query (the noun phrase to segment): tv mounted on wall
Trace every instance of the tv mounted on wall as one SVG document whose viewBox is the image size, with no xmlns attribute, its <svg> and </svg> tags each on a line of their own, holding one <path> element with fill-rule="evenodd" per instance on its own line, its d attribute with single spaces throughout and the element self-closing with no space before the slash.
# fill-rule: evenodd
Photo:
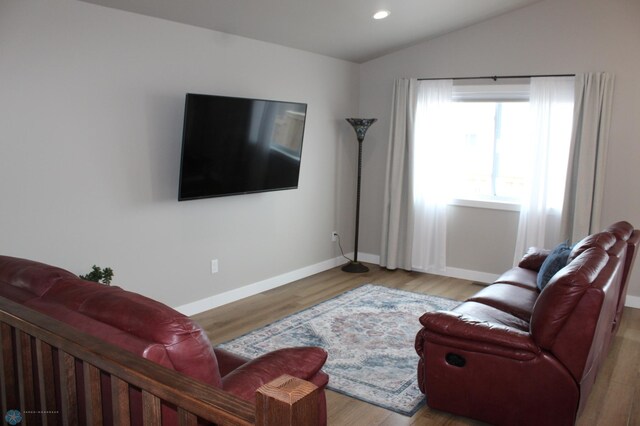
<svg viewBox="0 0 640 426">
<path fill-rule="evenodd" d="M 188 93 L 186 97 L 178 200 L 187 200 L 297 188 L 299 175 L 307 104 L 299 103 Z"/>
</svg>

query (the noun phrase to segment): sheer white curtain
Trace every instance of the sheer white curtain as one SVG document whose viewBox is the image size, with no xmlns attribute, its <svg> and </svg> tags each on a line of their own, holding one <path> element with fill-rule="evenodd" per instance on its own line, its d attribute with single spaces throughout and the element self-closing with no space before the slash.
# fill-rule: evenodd
<svg viewBox="0 0 640 426">
<path fill-rule="evenodd" d="M 567 166 L 570 146 L 574 97 L 574 77 L 547 77 L 543 78 L 532 78 L 530 85 L 530 106 L 531 114 L 530 127 L 522 133 L 530 135 L 527 152 L 522 153 L 530 159 L 526 176 L 525 195 L 521 203 L 519 223 L 514 258 L 514 264 L 518 262 L 527 248 L 532 246 L 543 247 L 551 247 L 561 241 L 560 232 Z"/>
<path fill-rule="evenodd" d="M 416 121 L 415 134 L 415 151 L 413 161 L 413 178 L 415 183 L 413 189 L 414 227 L 414 235 L 412 247 L 412 268 L 426 272 L 444 274 L 446 267 L 446 232 L 447 228 L 446 211 L 449 199 L 446 191 L 448 179 L 455 165 L 442 159 L 450 157 L 447 135 L 451 115 L 449 111 L 452 95 L 452 80 L 419 81 L 416 114 L 420 119 Z"/>
</svg>

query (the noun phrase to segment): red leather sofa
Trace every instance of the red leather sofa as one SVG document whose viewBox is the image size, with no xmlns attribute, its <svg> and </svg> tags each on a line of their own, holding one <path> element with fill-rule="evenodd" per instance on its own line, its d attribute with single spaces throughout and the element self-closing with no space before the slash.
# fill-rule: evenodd
<svg viewBox="0 0 640 426">
<path fill-rule="evenodd" d="M 187 317 L 165 305 L 138 294 L 127 291 L 115 286 L 108 286 L 79 279 L 76 275 L 59 268 L 28 260 L 0 255 L 0 295 L 64 322 L 79 330 L 100 338 L 121 348 L 210 385 L 222 389 L 255 404 L 255 392 L 257 388 L 285 374 L 313 382 L 319 389 L 319 424 L 326 424 L 326 403 L 324 390 L 329 378 L 321 369 L 326 360 L 327 353 L 320 348 L 306 347 L 281 349 L 250 361 L 223 350 L 213 348 L 207 336 L 200 326 Z M 141 423 L 140 407 L 132 403 L 131 410 L 132 424 Z M 175 416 L 168 407 L 163 407 L 163 415 L 169 424 L 174 422 Z M 104 403 L 110 404 L 108 391 Z M 104 412 L 108 416 L 110 412 L 107 408 Z"/>
<path fill-rule="evenodd" d="M 574 246 L 569 253 L 566 265 L 555 274 L 541 292 L 536 285 L 540 269 L 550 250 L 530 249 L 518 266 L 506 272 L 493 284 L 485 288 L 451 311 L 425 313 L 419 320 L 423 326 L 416 338 L 416 351 L 420 357 L 418 369 L 419 385 L 430 407 L 498 425 L 572 425 L 583 408 L 619 324 L 623 309 L 628 281 L 640 238 L 640 232 L 626 222 L 618 222 L 599 233 L 588 236 Z"/>
</svg>

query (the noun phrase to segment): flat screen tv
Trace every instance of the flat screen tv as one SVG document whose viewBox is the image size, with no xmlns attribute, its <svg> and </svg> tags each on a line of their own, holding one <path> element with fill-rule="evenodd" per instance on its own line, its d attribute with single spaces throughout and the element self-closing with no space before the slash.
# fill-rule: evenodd
<svg viewBox="0 0 640 426">
<path fill-rule="evenodd" d="M 187 200 L 298 188 L 298 183 L 307 105 L 299 103 L 198 94 L 186 94 L 178 200 Z"/>
</svg>

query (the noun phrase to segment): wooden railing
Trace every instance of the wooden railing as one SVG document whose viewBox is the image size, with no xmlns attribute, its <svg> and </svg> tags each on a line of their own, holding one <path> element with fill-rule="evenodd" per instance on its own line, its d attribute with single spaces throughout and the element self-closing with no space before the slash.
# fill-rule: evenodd
<svg viewBox="0 0 640 426">
<path fill-rule="evenodd" d="M 105 422 L 120 425 L 131 425 L 132 405 L 141 403 L 131 399 L 131 389 L 141 392 L 142 421 L 146 425 L 158 425 L 170 422 L 182 425 L 194 425 L 205 422 L 223 425 L 317 425 L 317 388 L 312 384 L 286 375 L 260 388 L 257 393 L 255 406 L 226 392 L 212 387 L 113 346 L 95 337 L 78 331 L 61 322 L 0 296 L 0 362 L 2 366 L 0 377 L 2 418 L 10 412 L 21 417 L 20 425 L 74 425 L 78 424 L 101 425 Z M 104 406 L 111 407 L 110 413 L 103 413 Z M 167 411 L 174 415 L 162 418 Z M 110 404 L 104 404 L 104 398 L 109 400 Z"/>
</svg>

